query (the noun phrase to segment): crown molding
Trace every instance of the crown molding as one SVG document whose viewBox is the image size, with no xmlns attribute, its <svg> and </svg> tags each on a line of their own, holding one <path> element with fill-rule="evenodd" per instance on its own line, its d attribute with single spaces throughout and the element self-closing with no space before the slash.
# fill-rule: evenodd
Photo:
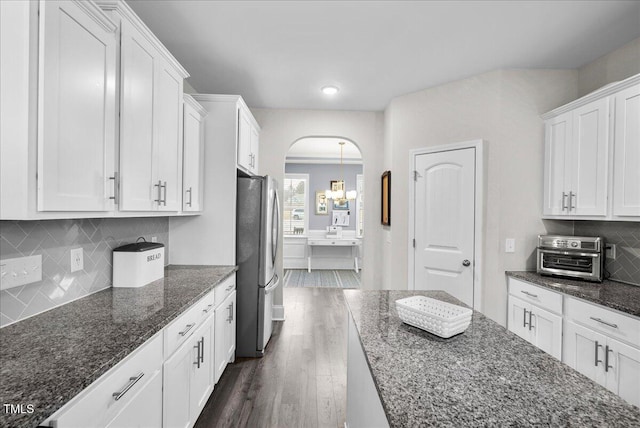
<svg viewBox="0 0 640 428">
<path fill-rule="evenodd" d="M 190 75 L 187 71 L 153 33 L 133 10 L 122 0 L 96 0 L 96 4 L 104 11 L 111 12 L 115 12 L 132 24 L 134 28 L 140 32 L 160 53 L 164 58 L 180 75 L 184 79 L 188 78 Z"/>
<path fill-rule="evenodd" d="M 190 105 L 193 108 L 203 117 L 207 116 L 207 112 L 205 108 L 199 103 L 189 94 L 184 93 L 186 94 L 183 94 L 185 103 Z"/>
<path fill-rule="evenodd" d="M 640 83 L 640 73 L 624 80 L 606 85 L 576 100 L 555 109 L 542 115 L 542 119 L 546 120 L 575 109 L 596 100 L 601 99 L 614 94 L 620 91 Z"/>
<path fill-rule="evenodd" d="M 73 0 L 73 3 L 77 5 L 81 9 L 95 22 L 102 27 L 105 31 L 110 32 L 115 32 L 118 28 L 117 24 L 112 21 L 105 13 L 96 3 L 80 0 Z"/>
</svg>

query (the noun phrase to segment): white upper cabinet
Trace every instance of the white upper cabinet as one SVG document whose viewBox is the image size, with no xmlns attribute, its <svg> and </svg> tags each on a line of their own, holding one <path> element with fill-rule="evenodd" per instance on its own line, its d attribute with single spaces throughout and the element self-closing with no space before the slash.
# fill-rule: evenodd
<svg viewBox="0 0 640 428">
<path fill-rule="evenodd" d="M 204 120 L 206 116 L 206 112 L 203 107 L 189 95 L 185 93 L 184 97 L 183 152 L 183 203 L 182 210 L 186 212 L 197 212 L 203 210 L 204 155 Z"/>
<path fill-rule="evenodd" d="M 607 200 L 608 132 L 608 99 L 601 99 L 550 119 L 546 123 L 544 214 L 558 216 L 564 215 L 575 216 L 606 216 Z"/>
<path fill-rule="evenodd" d="M 545 218 L 592 219 L 607 220 L 639 220 L 640 210 L 640 74 L 599 90 L 544 115 L 545 123 L 545 158 L 543 214 Z"/>
<path fill-rule="evenodd" d="M 101 8 L 112 12 L 113 19 L 120 23 L 121 32 L 120 97 L 120 209 L 124 211 L 181 211 L 182 204 L 183 80 L 188 74 L 124 2 L 116 1 L 100 1 Z"/>
<path fill-rule="evenodd" d="M 115 162 L 115 128 L 116 28 L 94 5 L 65 1 L 41 1 L 39 29 L 40 33 L 38 115 L 38 209 L 42 211 L 107 211 L 114 209 L 114 186 Z"/>
<path fill-rule="evenodd" d="M 616 94 L 614 98 L 615 102 L 614 164 L 613 191 L 613 216 L 640 216 L 640 84 L 637 84 Z"/>
<path fill-rule="evenodd" d="M 259 147 L 259 128 L 253 117 L 244 103 L 239 103 L 238 108 L 238 126 L 237 149 L 237 164 L 238 168 L 249 174 L 254 175 L 258 173 L 258 167 L 257 167 Z"/>
</svg>

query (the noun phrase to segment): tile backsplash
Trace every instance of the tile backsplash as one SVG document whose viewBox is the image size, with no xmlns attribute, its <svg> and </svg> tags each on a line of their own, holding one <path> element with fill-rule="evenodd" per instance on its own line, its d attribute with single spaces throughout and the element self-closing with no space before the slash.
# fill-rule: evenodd
<svg viewBox="0 0 640 428">
<path fill-rule="evenodd" d="M 134 242 L 140 235 L 150 241 L 152 236 L 165 245 L 165 254 L 168 255 L 168 217 L 153 217 L 149 218 L 90 219 L 26 221 L 0 221 L 0 259 L 42 254 L 42 281 L 5 290 L 0 291 L 0 327 L 63 304 L 111 286 L 112 282 L 112 249 L 121 245 Z M 70 267 L 70 249 L 83 248 L 84 269 L 72 273 Z"/>
<path fill-rule="evenodd" d="M 640 223 L 636 222 L 583 221 L 574 221 L 574 236 L 602 236 L 605 240 L 606 244 L 615 244 L 617 248 L 616 251 L 616 259 L 607 259 L 604 266 L 611 276 L 610 279 L 628 283 L 640 286 Z"/>
</svg>

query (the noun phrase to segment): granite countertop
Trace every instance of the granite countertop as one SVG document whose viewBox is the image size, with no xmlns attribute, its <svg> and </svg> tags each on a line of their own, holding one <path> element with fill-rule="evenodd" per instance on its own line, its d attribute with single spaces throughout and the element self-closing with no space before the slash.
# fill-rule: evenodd
<svg viewBox="0 0 640 428">
<path fill-rule="evenodd" d="M 527 271 L 507 271 L 505 275 L 532 283 L 554 291 L 563 293 L 567 295 L 576 297 L 638 317 L 640 317 L 640 286 L 636 286 L 609 280 L 598 283 L 556 277 L 544 276 L 535 272 Z"/>
<path fill-rule="evenodd" d="M 344 294 L 352 317 L 355 322 L 371 373 L 391 427 L 424 426 L 452 427 L 469 426 L 561 426 L 640 427 L 640 410 L 474 310 L 471 324 L 465 332 L 449 339 L 443 339 L 403 323 L 397 316 L 395 300 L 413 295 L 423 295 L 463 306 L 464 305 L 443 291 L 377 291 L 345 290 Z"/>
<path fill-rule="evenodd" d="M 159 331 L 236 270 L 236 266 L 168 266 L 164 278 L 140 288 L 109 288 L 33 317 L 0 329 L 0 404 L 33 405 L 33 413 L 13 414 L 0 409 L 0 427 L 35 427 L 134 350 Z"/>
</svg>

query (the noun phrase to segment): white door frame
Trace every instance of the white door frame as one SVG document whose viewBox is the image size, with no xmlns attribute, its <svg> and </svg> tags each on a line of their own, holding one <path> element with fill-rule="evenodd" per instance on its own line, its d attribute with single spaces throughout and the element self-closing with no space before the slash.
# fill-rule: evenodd
<svg viewBox="0 0 640 428">
<path fill-rule="evenodd" d="M 416 159 L 419 155 L 471 148 L 475 148 L 475 187 L 474 246 L 473 276 L 474 280 L 473 303 L 475 310 L 482 312 L 483 270 L 483 263 L 484 211 L 485 179 L 484 168 L 486 152 L 486 142 L 480 139 L 469 141 L 415 149 L 410 151 L 409 203 L 408 240 L 408 269 L 409 289 L 415 290 L 415 249 L 412 244 L 415 236 L 415 190 L 416 184 L 413 171 L 416 171 Z"/>
</svg>

